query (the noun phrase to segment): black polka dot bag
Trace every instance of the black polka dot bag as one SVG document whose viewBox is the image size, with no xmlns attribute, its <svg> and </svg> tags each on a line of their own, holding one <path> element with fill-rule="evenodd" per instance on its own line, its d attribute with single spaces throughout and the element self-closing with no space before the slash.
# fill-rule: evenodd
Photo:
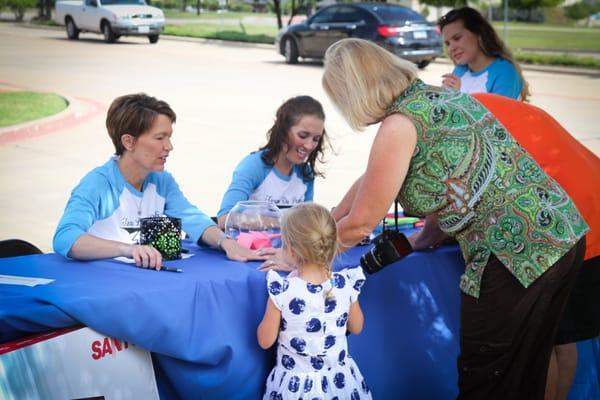
<svg viewBox="0 0 600 400">
<path fill-rule="evenodd" d="M 165 260 L 170 260 L 181 259 L 181 218 L 163 217 L 140 218 L 140 244 L 152 246 L 157 249 Z"/>
</svg>

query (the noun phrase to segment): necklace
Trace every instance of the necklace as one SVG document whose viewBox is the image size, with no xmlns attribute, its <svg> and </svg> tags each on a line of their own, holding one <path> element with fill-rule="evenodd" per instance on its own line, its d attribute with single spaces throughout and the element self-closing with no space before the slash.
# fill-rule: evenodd
<svg viewBox="0 0 600 400">
<path fill-rule="evenodd" d="M 141 217 L 142 213 L 142 206 L 144 198 L 144 195 L 142 191 L 142 195 L 138 203 L 137 198 L 136 201 L 137 212 L 138 218 Z M 136 197 L 138 197 L 134 195 L 134 199 Z"/>
</svg>

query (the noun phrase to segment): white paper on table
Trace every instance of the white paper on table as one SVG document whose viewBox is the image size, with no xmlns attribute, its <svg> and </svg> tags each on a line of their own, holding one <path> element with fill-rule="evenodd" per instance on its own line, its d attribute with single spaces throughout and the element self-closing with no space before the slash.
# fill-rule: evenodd
<svg viewBox="0 0 600 400">
<path fill-rule="evenodd" d="M 135 260 L 131 258 L 123 257 L 115 257 L 114 260 L 126 263 L 135 263 Z M 183 253 L 181 259 L 186 259 L 193 256 L 193 254 L 191 253 Z M 174 261 L 178 261 L 176 260 L 171 260 Z"/>
<path fill-rule="evenodd" d="M 8 275 L 0 275 L 0 284 L 22 285 L 32 287 L 39 285 L 45 285 L 50 283 L 54 281 L 54 279 L 50 279 L 31 277 L 27 277 Z"/>
</svg>

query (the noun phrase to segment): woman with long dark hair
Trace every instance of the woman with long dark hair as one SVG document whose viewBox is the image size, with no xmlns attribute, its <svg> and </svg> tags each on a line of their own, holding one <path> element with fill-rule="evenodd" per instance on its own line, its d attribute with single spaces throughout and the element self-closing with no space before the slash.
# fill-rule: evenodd
<svg viewBox="0 0 600 400">
<path fill-rule="evenodd" d="M 267 133 L 268 142 L 265 146 L 245 157 L 234 170 L 232 181 L 224 195 L 217 217 L 220 227 L 224 227 L 226 218 L 229 212 L 239 201 L 252 200 L 270 201 L 279 206 L 288 207 L 307 201 L 312 201 L 314 178 L 323 174 L 315 168 L 317 161 L 322 161 L 326 132 L 324 126 L 325 116 L 321 103 L 309 96 L 297 96 L 287 100 L 277 110 L 274 124 Z"/>
<path fill-rule="evenodd" d="M 452 73 L 443 76 L 442 86 L 460 91 L 464 93 L 473 93 L 477 92 L 492 93 L 526 101 L 530 94 L 528 84 L 524 78 L 519 64 L 515 61 L 511 52 L 499 37 L 491 24 L 475 9 L 468 7 L 463 7 L 449 12 L 440 19 L 438 23 L 446 46 L 448 55 L 454 63 L 455 67 Z"/>
</svg>

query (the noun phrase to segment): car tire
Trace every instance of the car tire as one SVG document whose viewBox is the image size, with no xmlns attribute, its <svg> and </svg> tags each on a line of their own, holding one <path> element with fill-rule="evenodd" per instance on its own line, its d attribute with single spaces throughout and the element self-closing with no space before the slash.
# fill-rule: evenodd
<svg viewBox="0 0 600 400">
<path fill-rule="evenodd" d="M 113 43 L 117 40 L 117 36 L 112 29 L 110 25 L 111 24 L 106 21 L 104 21 L 101 26 L 101 30 L 104 37 L 104 41 L 107 43 Z"/>
<path fill-rule="evenodd" d="M 79 35 L 80 31 L 76 26 L 72 18 L 68 17 L 66 20 L 66 31 L 68 39 L 73 40 L 79 39 Z"/>
<path fill-rule="evenodd" d="M 159 35 L 158 34 L 148 35 L 149 42 L 153 44 L 157 43 L 159 39 Z"/>
<path fill-rule="evenodd" d="M 285 60 L 287 64 L 296 64 L 298 61 L 298 49 L 296 44 L 294 40 L 290 37 L 285 37 L 283 41 L 283 53 Z"/>
<path fill-rule="evenodd" d="M 431 61 L 432 60 L 424 60 L 417 62 L 417 66 L 419 69 L 423 69 L 429 65 Z"/>
</svg>

